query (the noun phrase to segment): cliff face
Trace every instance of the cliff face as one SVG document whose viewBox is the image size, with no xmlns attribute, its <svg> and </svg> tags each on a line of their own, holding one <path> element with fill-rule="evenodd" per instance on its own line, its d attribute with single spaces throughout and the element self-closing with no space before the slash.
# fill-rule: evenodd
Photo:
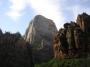
<svg viewBox="0 0 90 67">
<path fill-rule="evenodd" d="M 3 35 L 1 28 L 0 30 L 0 36 L 2 36 L 2 33 Z"/>
<path fill-rule="evenodd" d="M 88 54 L 90 50 L 90 22 L 89 24 L 90 20 L 90 16 L 85 13 L 84 13 L 80 15 L 78 15 L 76 23 L 71 21 L 70 23 L 66 23 L 64 24 L 64 28 L 59 30 L 59 31 L 56 35 L 54 39 L 53 50 L 54 48 L 54 57 L 59 59 L 68 58 L 82 57 L 86 57 Z"/>
<path fill-rule="evenodd" d="M 3 34 L 1 29 L 0 32 L 0 66 L 5 67 L 33 67 L 32 55 L 30 45 L 23 39 L 19 33 L 12 34 L 8 32 L 4 33 Z"/>
<path fill-rule="evenodd" d="M 49 59 L 53 56 L 52 49 L 52 45 L 53 37 L 54 35 L 57 31 L 56 27 L 53 21 L 44 17 L 45 16 L 38 15 L 36 16 L 35 17 L 32 21 L 31 21 L 29 26 L 27 30 L 26 29 L 25 37 L 24 37 L 26 41 L 30 43 L 32 45 L 33 51 L 33 57 L 35 62 L 40 62 L 45 61 Z"/>
<path fill-rule="evenodd" d="M 83 32 L 90 32 L 90 15 L 89 15 L 85 13 L 84 13 L 80 15 L 79 14 L 76 21 L 78 25 L 79 25 Z"/>
</svg>

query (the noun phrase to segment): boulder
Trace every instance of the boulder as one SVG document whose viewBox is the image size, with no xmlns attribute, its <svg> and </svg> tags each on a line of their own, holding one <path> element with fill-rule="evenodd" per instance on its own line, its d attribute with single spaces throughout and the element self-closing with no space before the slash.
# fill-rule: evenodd
<svg viewBox="0 0 90 67">
<path fill-rule="evenodd" d="M 45 16 L 38 15 L 36 16 L 35 17 L 30 23 L 29 26 L 26 31 L 24 38 L 24 39 L 32 45 L 33 51 L 33 58 L 35 63 L 39 62 L 43 62 L 48 60 L 53 57 L 53 52 L 52 47 L 53 37 L 54 35 L 57 31 L 57 29 L 53 21 L 44 17 Z"/>
</svg>

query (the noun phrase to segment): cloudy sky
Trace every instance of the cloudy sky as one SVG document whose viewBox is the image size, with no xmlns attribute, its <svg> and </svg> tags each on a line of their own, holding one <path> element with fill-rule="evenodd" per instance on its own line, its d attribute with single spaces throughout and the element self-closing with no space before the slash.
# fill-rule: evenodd
<svg viewBox="0 0 90 67">
<path fill-rule="evenodd" d="M 28 26 L 28 25 L 34 16 L 39 14 L 44 16 L 48 18 L 53 20 L 55 23 L 58 29 L 62 27 L 62 25 L 66 22 L 72 21 L 76 19 L 77 15 L 83 13 L 81 12 L 85 12 L 89 14 L 90 14 L 90 0 L 0 0 L 0 28 L 4 31 L 8 31 L 13 32 L 13 33 L 18 31 L 22 34 L 24 34 L 25 31 Z"/>
</svg>

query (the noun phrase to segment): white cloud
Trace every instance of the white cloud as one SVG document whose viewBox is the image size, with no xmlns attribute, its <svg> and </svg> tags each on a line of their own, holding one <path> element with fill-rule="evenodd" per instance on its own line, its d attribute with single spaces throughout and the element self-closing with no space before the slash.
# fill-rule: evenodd
<svg viewBox="0 0 90 67">
<path fill-rule="evenodd" d="M 18 18 L 19 20 L 19 17 L 22 15 L 18 12 L 16 11 L 11 10 L 13 11 L 7 12 L 8 17 L 9 15 L 15 22 Z"/>
<path fill-rule="evenodd" d="M 10 9 L 7 13 L 7 15 L 11 17 L 12 19 L 16 20 L 22 15 L 21 11 L 25 9 L 26 6 L 30 6 L 30 8 L 32 8 L 35 12 L 36 14 L 40 14 L 48 18 L 53 20 L 55 23 L 58 29 L 61 27 L 64 21 L 65 20 L 63 16 L 61 7 L 60 6 L 60 0 L 9 0 L 11 3 Z"/>
<path fill-rule="evenodd" d="M 12 18 L 13 20 L 17 20 L 23 13 L 22 12 L 24 9 L 26 5 L 25 2 L 25 0 L 9 0 L 9 1 L 11 4 L 10 8 L 9 6 L 10 9 L 6 14 Z"/>
<path fill-rule="evenodd" d="M 78 14 L 80 14 L 84 12 L 87 12 L 85 13 L 90 14 L 90 8 L 83 7 L 79 5 L 76 5 L 72 7 L 73 9 L 72 10 L 73 14 L 74 18 L 73 16 L 74 20 L 76 20 Z"/>
<path fill-rule="evenodd" d="M 23 11 L 26 7 L 27 6 L 28 6 L 33 9 L 34 13 L 35 12 L 34 16 L 36 14 L 40 14 L 48 18 L 53 20 L 55 23 L 58 29 L 63 26 L 63 25 L 66 21 L 66 19 L 68 19 L 63 17 L 66 15 L 68 16 L 70 15 L 69 14 L 65 12 L 65 13 L 64 15 L 64 11 L 67 11 L 68 13 L 68 9 L 70 13 L 74 15 L 70 16 L 73 17 L 74 21 L 76 20 L 77 15 L 82 13 L 83 12 L 88 12 L 86 13 L 90 14 L 90 8 L 86 8 L 84 5 L 86 4 L 82 5 L 80 0 L 76 0 L 71 3 L 72 0 L 70 0 L 70 2 L 66 0 L 9 0 L 9 1 L 11 4 L 10 8 L 9 6 L 10 9 L 6 14 L 12 18 L 13 20 L 17 20 L 21 15 L 22 17 Z M 82 0 L 83 3 L 87 3 L 89 1 L 87 0 Z M 70 18 L 72 20 L 70 17 L 67 17 Z"/>
<path fill-rule="evenodd" d="M 83 1 L 79 0 L 72 0 L 74 1 L 70 0 L 71 1 L 65 0 L 60 0 L 62 1 L 61 5 L 63 8 L 62 7 L 63 11 L 63 12 L 65 15 L 64 16 L 68 17 L 66 19 L 68 20 L 69 19 L 76 21 L 76 19 L 78 15 L 78 14 L 82 14 L 83 12 L 87 12 L 85 13 L 90 14 L 90 7 L 88 6 L 90 6 L 89 2 L 90 2 L 89 0 L 81 0 Z M 65 11 L 65 12 L 64 13 L 64 11 Z M 69 21 L 70 21 L 71 20 L 69 20 Z"/>
<path fill-rule="evenodd" d="M 55 23 L 58 29 L 61 27 L 65 19 L 64 18 L 62 14 L 62 10 L 60 6 L 60 0 L 27 0 L 27 1 L 30 5 L 36 12 L 38 14 L 40 14 L 48 18 L 53 20 Z"/>
</svg>

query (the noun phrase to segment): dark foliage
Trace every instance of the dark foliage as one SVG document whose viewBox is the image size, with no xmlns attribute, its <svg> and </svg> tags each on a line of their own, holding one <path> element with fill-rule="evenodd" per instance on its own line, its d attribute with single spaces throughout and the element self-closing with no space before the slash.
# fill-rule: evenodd
<svg viewBox="0 0 90 67">
<path fill-rule="evenodd" d="M 21 36 L 21 34 L 19 32 L 14 34 L 9 33 L 11 32 L 2 33 L 1 29 L 0 32 L 0 36 L 1 34 L 0 39 L 0 67 L 2 66 L 3 67 L 33 67 L 34 66 L 32 60 L 32 56 L 30 44 L 29 44 L 26 42 L 25 41 Z"/>
</svg>

